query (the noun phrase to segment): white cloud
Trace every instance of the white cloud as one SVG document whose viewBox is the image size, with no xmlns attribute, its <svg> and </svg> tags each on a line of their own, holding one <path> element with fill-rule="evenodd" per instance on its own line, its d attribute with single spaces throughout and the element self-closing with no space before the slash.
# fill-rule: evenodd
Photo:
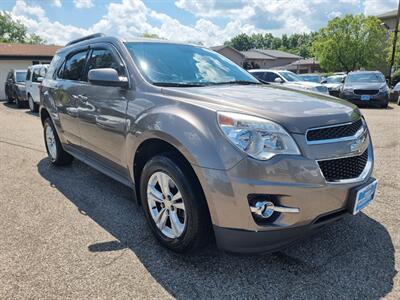
<svg viewBox="0 0 400 300">
<path fill-rule="evenodd" d="M 74 0 L 73 2 L 76 8 L 90 8 L 94 6 L 93 2 L 91 1 L 93 0 Z"/>
<path fill-rule="evenodd" d="M 61 0 L 52 0 L 51 2 L 52 6 L 59 7 L 63 6 L 62 5 Z"/>
<path fill-rule="evenodd" d="M 243 32 L 249 34 L 270 32 L 275 34 L 307 32 L 318 29 L 326 24 L 330 18 L 347 14 L 364 12 L 370 14 L 375 14 L 394 9 L 396 0 L 339 0 L 335 1 L 329 0 L 235 0 L 229 1 L 207 0 L 200 1 L 184 0 L 175 0 L 175 4 L 178 8 L 186 10 L 196 17 L 194 25 L 185 25 L 177 19 L 166 14 L 149 8 L 142 0 L 121 0 L 117 3 L 110 3 L 107 7 L 107 13 L 99 20 L 88 28 L 64 24 L 50 19 L 42 7 L 25 0 L 17 0 L 11 13 L 14 18 L 19 20 L 28 27 L 29 32 L 39 34 L 49 43 L 64 44 L 70 40 L 91 33 L 100 32 L 121 37 L 128 40 L 146 33 L 153 33 L 168 39 L 195 43 L 199 42 L 205 45 L 213 45 L 220 44 L 238 34 Z M 74 0 L 75 6 L 88 7 L 94 4 L 92 0 Z M 222 21 L 223 26 L 216 24 L 215 20 Z M 61 5 L 61 0 L 51 0 L 55 3 L 59 1 Z"/>
<path fill-rule="evenodd" d="M 388 11 L 396 9 L 398 4 L 398 0 L 365 0 L 364 5 L 364 13 L 367 15 L 376 15 L 387 12 Z"/>
</svg>

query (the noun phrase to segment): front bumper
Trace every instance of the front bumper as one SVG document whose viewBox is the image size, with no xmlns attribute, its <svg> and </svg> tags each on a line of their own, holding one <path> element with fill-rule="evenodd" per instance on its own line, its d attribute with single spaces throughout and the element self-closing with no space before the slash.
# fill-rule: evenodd
<svg viewBox="0 0 400 300">
<path fill-rule="evenodd" d="M 358 106 L 363 107 L 381 107 L 386 105 L 389 101 L 389 95 L 386 91 L 386 93 L 379 93 L 374 95 L 370 95 L 370 100 L 366 101 L 361 100 L 361 95 L 356 94 L 352 93 L 342 93 L 340 94 L 340 98 L 344 99 Z"/>
<path fill-rule="evenodd" d="M 261 162 L 248 157 L 229 170 L 219 170 L 203 168 L 194 166 L 205 194 L 208 204 L 213 224 L 218 247 L 226 251 L 247 253 L 271 251 L 289 244 L 317 230 L 323 225 L 347 214 L 351 191 L 367 184 L 371 181 L 372 164 L 365 178 L 356 182 L 338 184 L 326 182 L 317 163 L 318 155 L 323 156 L 326 148 L 332 148 L 331 144 L 315 146 L 314 151 L 303 152 L 303 156 L 277 156 L 268 161 Z M 300 212 L 296 213 L 278 213 L 271 221 L 263 222 L 256 220 L 250 210 L 249 202 L 252 196 L 261 197 L 272 197 L 276 205 L 286 207 L 299 208 Z M 372 156 L 372 146 L 369 147 Z"/>
</svg>

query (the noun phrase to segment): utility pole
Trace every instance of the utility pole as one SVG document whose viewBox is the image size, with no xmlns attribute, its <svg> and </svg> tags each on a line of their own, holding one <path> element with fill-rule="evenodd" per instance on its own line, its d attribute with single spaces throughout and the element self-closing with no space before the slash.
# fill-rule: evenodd
<svg viewBox="0 0 400 300">
<path fill-rule="evenodd" d="M 393 43 L 392 52 L 390 64 L 389 77 L 389 84 L 392 84 L 392 70 L 394 63 L 396 50 L 397 38 L 399 29 L 400 11 L 400 0 L 399 1 L 398 5 L 397 16 L 394 30 L 394 34 Z"/>
</svg>

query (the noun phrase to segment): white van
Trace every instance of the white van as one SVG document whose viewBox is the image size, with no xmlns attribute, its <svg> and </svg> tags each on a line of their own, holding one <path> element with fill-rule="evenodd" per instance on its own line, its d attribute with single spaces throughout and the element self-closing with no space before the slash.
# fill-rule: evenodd
<svg viewBox="0 0 400 300">
<path fill-rule="evenodd" d="M 47 71 L 49 65 L 37 64 L 39 65 L 34 65 L 29 67 L 27 71 L 26 80 L 26 96 L 28 100 L 29 105 L 29 109 L 33 112 L 37 112 L 39 107 L 40 99 L 40 86 Z"/>
</svg>

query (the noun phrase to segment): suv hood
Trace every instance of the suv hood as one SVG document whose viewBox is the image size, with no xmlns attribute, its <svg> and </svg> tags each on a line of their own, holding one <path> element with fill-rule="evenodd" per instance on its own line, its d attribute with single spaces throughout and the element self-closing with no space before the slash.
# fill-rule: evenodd
<svg viewBox="0 0 400 300">
<path fill-rule="evenodd" d="M 360 89 L 371 90 L 375 90 L 380 88 L 386 85 L 387 84 L 382 82 L 380 83 L 371 83 L 366 82 L 364 83 L 346 83 L 344 86 L 344 88 Z"/>
<path fill-rule="evenodd" d="M 162 88 L 163 93 L 170 96 L 181 98 L 185 101 L 196 100 L 200 101 L 197 105 L 202 105 L 214 110 L 236 112 L 258 116 L 274 121 L 283 126 L 289 131 L 293 133 L 305 133 L 308 128 L 323 126 L 354 121 L 360 117 L 360 111 L 353 105 L 346 101 L 318 93 L 310 92 L 303 90 L 294 90 L 289 88 L 272 86 L 258 85 L 225 85 L 221 86 L 198 87 L 182 88 Z"/>
</svg>

